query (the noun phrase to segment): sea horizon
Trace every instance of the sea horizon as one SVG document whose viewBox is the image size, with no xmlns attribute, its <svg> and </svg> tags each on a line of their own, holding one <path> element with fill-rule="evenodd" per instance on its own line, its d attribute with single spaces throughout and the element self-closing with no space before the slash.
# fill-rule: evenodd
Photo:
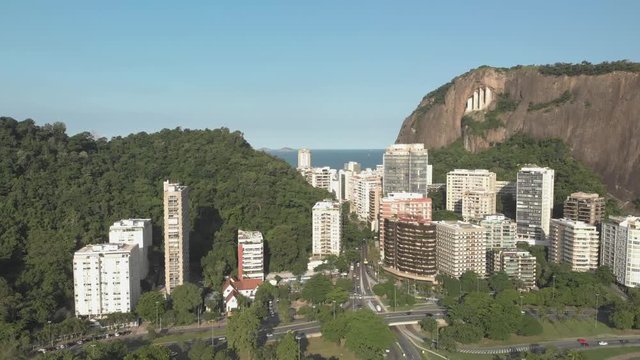
<svg viewBox="0 0 640 360">
<path fill-rule="evenodd" d="M 382 160 L 385 149 L 309 149 L 311 152 L 311 163 L 312 167 L 323 167 L 327 166 L 333 169 L 343 169 L 344 165 L 350 161 L 354 161 L 360 164 L 362 169 L 370 168 L 375 169 L 376 165 L 382 165 Z M 297 149 L 289 148 L 284 149 L 261 149 L 265 152 L 281 159 L 287 162 L 293 167 L 297 167 Z"/>
</svg>

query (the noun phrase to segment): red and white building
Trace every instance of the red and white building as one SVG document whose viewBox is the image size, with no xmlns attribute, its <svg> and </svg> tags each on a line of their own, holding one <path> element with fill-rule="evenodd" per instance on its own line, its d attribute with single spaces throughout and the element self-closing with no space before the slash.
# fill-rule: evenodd
<svg viewBox="0 0 640 360">
<path fill-rule="evenodd" d="M 222 292 L 226 311 L 228 312 L 238 307 L 239 299 L 239 294 L 250 299 L 254 299 L 256 290 L 264 281 L 264 243 L 262 234 L 258 231 L 250 231 L 238 230 L 238 278 L 229 277 L 223 285 Z"/>
</svg>

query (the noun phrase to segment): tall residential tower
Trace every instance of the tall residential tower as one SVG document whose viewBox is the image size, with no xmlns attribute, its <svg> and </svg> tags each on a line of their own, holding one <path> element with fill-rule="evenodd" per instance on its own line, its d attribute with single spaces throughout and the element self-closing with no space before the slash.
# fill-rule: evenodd
<svg viewBox="0 0 640 360">
<path fill-rule="evenodd" d="M 329 255 L 340 255 L 341 249 L 342 225 L 342 215 L 341 206 L 339 202 L 328 199 L 317 203 L 313 206 L 312 213 L 312 255 L 315 257 L 321 257 Z"/>
<path fill-rule="evenodd" d="M 427 195 L 427 188 L 432 182 L 432 167 L 428 163 L 428 153 L 423 144 L 395 144 L 388 147 L 385 151 L 383 158 L 384 173 L 383 178 L 383 195 L 385 196 L 394 192 L 406 192 L 421 193 Z"/>
<path fill-rule="evenodd" d="M 524 240 L 528 240 L 529 242 L 544 245 L 548 245 L 548 237 L 553 207 L 554 193 L 554 169 L 535 167 L 524 167 L 517 174 L 516 218 L 518 236 Z"/>
<path fill-rule="evenodd" d="M 189 209 L 188 186 L 182 186 L 178 183 L 171 183 L 165 180 L 164 185 L 164 241 L 165 275 L 165 290 L 168 295 L 174 288 L 188 281 L 189 275 Z"/>
</svg>

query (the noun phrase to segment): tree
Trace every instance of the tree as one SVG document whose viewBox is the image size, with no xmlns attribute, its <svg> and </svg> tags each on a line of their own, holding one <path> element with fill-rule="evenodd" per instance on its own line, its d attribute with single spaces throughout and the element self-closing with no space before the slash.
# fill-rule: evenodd
<svg viewBox="0 0 640 360">
<path fill-rule="evenodd" d="M 136 311 L 139 316 L 145 320 L 151 322 L 155 322 L 158 316 L 162 316 L 165 312 L 165 299 L 160 292 L 154 291 L 150 291 L 142 294 L 136 306 Z"/>
<path fill-rule="evenodd" d="M 429 333 L 432 338 L 435 334 L 438 329 L 438 325 L 436 319 L 431 316 L 427 316 L 419 322 L 419 324 L 422 330 Z"/>
<path fill-rule="evenodd" d="M 349 295 L 344 289 L 337 287 L 336 287 L 330 291 L 326 296 L 326 301 L 329 302 L 335 302 L 338 306 L 344 303 L 349 299 Z"/>
<path fill-rule="evenodd" d="M 607 266 L 601 266 L 596 269 L 595 273 L 596 277 L 602 284 L 607 286 L 615 282 L 615 276 L 612 272 L 610 268 Z"/>
<path fill-rule="evenodd" d="M 163 346 L 153 345 L 149 345 L 141 348 L 132 353 L 127 354 L 124 358 L 124 360 L 170 360 L 171 357 L 169 349 Z"/>
<path fill-rule="evenodd" d="M 188 353 L 189 360 L 214 360 L 214 350 L 210 344 L 206 341 L 198 340 L 193 343 Z"/>
<path fill-rule="evenodd" d="M 255 309 L 256 314 L 260 318 L 266 318 L 269 314 L 269 302 L 274 300 L 275 296 L 278 290 L 268 282 L 264 282 L 266 283 L 261 284 L 256 291 L 255 297 L 252 305 Z"/>
<path fill-rule="evenodd" d="M 309 279 L 305 284 L 301 294 L 303 298 L 315 304 L 319 304 L 325 302 L 327 294 L 333 287 L 329 278 L 321 274 L 316 274 Z"/>
<path fill-rule="evenodd" d="M 345 345 L 361 359 L 380 359 L 385 350 L 389 348 L 394 341 L 394 337 L 388 327 L 381 318 L 369 310 L 360 310 L 349 314 L 347 330 L 345 337 Z"/>
<path fill-rule="evenodd" d="M 610 320 L 614 326 L 618 329 L 629 329 L 633 326 L 634 322 L 634 313 L 628 309 L 618 306 L 610 316 Z"/>
<path fill-rule="evenodd" d="M 282 300 L 277 301 L 277 306 L 278 316 L 280 321 L 285 324 L 290 323 L 293 319 L 292 315 L 291 314 L 290 302 L 287 298 Z"/>
<path fill-rule="evenodd" d="M 353 291 L 353 283 L 351 279 L 345 278 L 340 278 L 336 280 L 335 286 L 344 290 L 347 292 L 349 292 Z"/>
<path fill-rule="evenodd" d="M 260 320 L 252 308 L 241 310 L 241 311 L 228 319 L 227 334 L 229 346 L 239 351 L 247 352 L 250 354 L 257 348 L 258 333 L 260 326 Z"/>
<path fill-rule="evenodd" d="M 184 283 L 184 284 L 177 286 L 173 289 L 171 293 L 172 303 L 172 308 L 179 313 L 194 312 L 198 306 L 202 306 L 202 290 L 194 284 L 190 283 Z"/>
<path fill-rule="evenodd" d="M 110 342 L 94 342 L 85 347 L 86 355 L 86 360 L 101 360 L 122 359 L 127 355 L 128 351 L 126 345 L 121 341 L 112 341 Z"/>
<path fill-rule="evenodd" d="M 493 275 L 489 279 L 489 284 L 492 290 L 496 292 L 500 292 L 506 289 L 509 289 L 513 287 L 512 281 L 506 273 L 501 271 Z"/>
<path fill-rule="evenodd" d="M 324 339 L 337 343 L 340 343 L 341 339 L 345 338 L 348 328 L 349 320 L 348 316 L 342 315 L 342 314 L 335 319 L 333 319 L 321 323 L 321 332 Z"/>
<path fill-rule="evenodd" d="M 277 351 L 277 360 L 298 360 L 298 345 L 296 340 L 291 332 L 288 332 L 278 343 L 277 348 L 276 353 Z"/>
</svg>

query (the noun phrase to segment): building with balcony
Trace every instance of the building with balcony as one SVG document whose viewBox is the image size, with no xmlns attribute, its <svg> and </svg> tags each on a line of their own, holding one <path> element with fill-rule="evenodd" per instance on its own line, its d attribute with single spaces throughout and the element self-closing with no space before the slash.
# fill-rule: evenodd
<svg viewBox="0 0 640 360">
<path fill-rule="evenodd" d="M 171 183 L 165 180 L 164 185 L 164 245 L 165 277 L 165 290 L 167 295 L 170 295 L 172 290 L 177 286 L 181 285 L 188 281 L 189 277 L 189 233 L 190 229 L 189 218 L 189 208 L 188 187 L 180 185 L 179 183 Z"/>
<path fill-rule="evenodd" d="M 584 272 L 594 270 L 598 267 L 599 251 L 600 242 L 599 238 L 599 234 L 595 226 L 579 221 L 575 221 L 567 219 L 551 219 L 549 242 L 549 261 L 557 263 L 568 263 L 571 267 L 571 271 Z"/>
</svg>

